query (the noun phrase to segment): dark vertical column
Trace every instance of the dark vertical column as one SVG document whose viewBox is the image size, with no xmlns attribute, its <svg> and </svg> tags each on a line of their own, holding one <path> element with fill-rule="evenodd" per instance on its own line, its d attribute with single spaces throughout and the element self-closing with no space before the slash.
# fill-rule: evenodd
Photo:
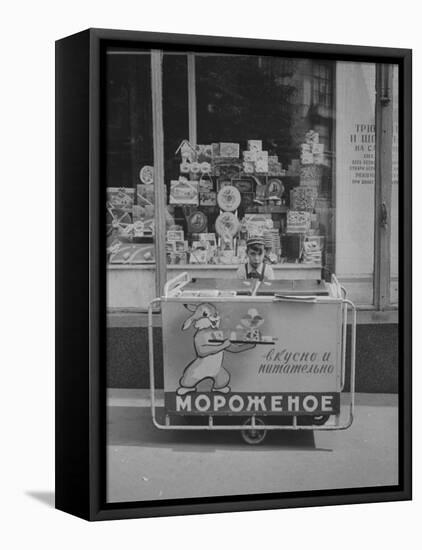
<svg viewBox="0 0 422 550">
<path fill-rule="evenodd" d="M 399 214 L 401 223 L 399 225 L 400 264 L 399 271 L 400 296 L 399 321 L 400 332 L 399 343 L 399 355 L 402 359 L 400 366 L 399 391 L 400 429 L 399 433 L 400 441 L 400 483 L 408 498 L 412 498 L 412 51 L 407 49 L 399 69 L 399 121 L 403 121 L 399 128 Z"/>
<path fill-rule="evenodd" d="M 88 519 L 89 515 L 89 291 L 89 203 L 89 51 L 90 37 L 89 30 L 56 42 L 56 372 L 56 407 L 55 411 L 56 435 L 56 508 Z"/>
<path fill-rule="evenodd" d="M 389 305 L 390 297 L 390 222 L 391 200 L 392 174 L 393 113 L 392 90 L 392 66 L 385 64 L 376 64 L 376 94 L 375 117 L 376 146 L 375 171 L 375 235 L 374 292 L 374 305 L 381 310 Z"/>
<path fill-rule="evenodd" d="M 155 224 L 156 230 L 155 234 L 156 266 L 156 286 L 157 296 L 162 296 L 164 286 L 166 282 L 166 259 L 165 228 L 166 192 L 164 176 L 164 145 L 162 79 L 162 51 L 158 50 L 152 50 L 151 55 L 151 82 L 152 104 L 153 145 L 154 167 L 155 205 Z"/>
</svg>

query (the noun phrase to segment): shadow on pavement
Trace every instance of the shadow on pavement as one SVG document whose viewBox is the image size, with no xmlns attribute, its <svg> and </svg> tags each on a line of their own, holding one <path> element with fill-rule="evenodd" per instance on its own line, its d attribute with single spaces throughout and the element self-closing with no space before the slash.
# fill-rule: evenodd
<svg viewBox="0 0 422 550">
<path fill-rule="evenodd" d="M 55 493 L 51 491 L 26 491 L 26 495 L 40 502 L 49 507 L 54 508 L 55 504 Z"/>
<path fill-rule="evenodd" d="M 219 446 L 224 446 L 224 450 L 241 450 L 250 451 L 252 446 L 244 442 L 239 431 L 212 431 L 200 430 L 196 431 L 180 430 L 160 430 L 154 426 L 149 409 L 138 407 L 108 407 L 108 415 L 107 444 L 114 446 L 160 447 L 171 448 L 175 451 L 210 452 L 215 452 Z M 331 449 L 316 449 L 313 431 L 276 431 L 268 431 L 265 440 L 260 444 L 252 447 L 258 451 L 266 450 L 270 447 L 282 448 L 286 450 L 306 450 L 331 452 Z"/>
</svg>

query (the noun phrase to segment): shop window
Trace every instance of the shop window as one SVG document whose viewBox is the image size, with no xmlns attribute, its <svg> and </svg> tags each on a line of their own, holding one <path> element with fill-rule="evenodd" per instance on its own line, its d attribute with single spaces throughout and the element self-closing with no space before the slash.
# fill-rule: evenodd
<svg viewBox="0 0 422 550">
<path fill-rule="evenodd" d="M 155 66 L 151 52 L 109 50 L 106 63 L 106 167 L 107 207 L 109 307 L 123 309 L 145 309 L 151 299 L 162 293 L 164 282 L 183 270 L 193 277 L 218 278 L 236 277 L 247 260 L 247 240 L 259 236 L 265 247 L 264 263 L 270 266 L 276 279 L 327 279 L 335 273 L 358 305 L 380 307 L 379 274 L 389 270 L 388 297 L 383 297 L 382 306 L 398 303 L 398 233 L 397 132 L 393 132 L 391 201 L 387 199 L 389 258 L 380 257 L 378 213 L 380 199 L 376 192 L 376 97 L 377 65 L 368 63 L 342 62 L 262 56 L 157 53 Z M 394 68 L 392 89 L 394 129 L 398 124 L 398 74 Z M 154 72 L 161 80 L 153 98 Z M 152 167 L 157 158 L 161 159 L 158 172 Z"/>
<path fill-rule="evenodd" d="M 156 253 L 155 238 L 157 230 L 155 196 L 156 183 L 154 173 L 153 130 L 151 72 L 151 52 L 110 48 L 106 57 L 106 92 L 105 97 L 107 118 L 106 129 L 106 146 L 107 227 L 108 277 L 108 304 L 110 308 L 125 309 L 145 309 L 147 303 L 155 297 L 157 292 L 156 275 Z M 163 95 L 162 100 L 163 118 L 166 130 L 164 134 L 164 172 L 169 180 L 174 170 L 176 148 L 188 131 L 188 109 L 186 88 L 187 76 L 187 56 L 168 53 L 162 57 L 162 75 Z M 168 224 L 173 224 L 171 214 L 167 212 L 165 218 Z"/>
<path fill-rule="evenodd" d="M 183 139 L 177 151 L 177 164 L 171 180 L 166 182 L 168 186 L 168 208 L 175 223 L 167 232 L 167 261 L 169 266 L 182 265 L 204 276 L 221 276 L 221 268 L 230 268 L 223 276 L 235 277 L 238 269 L 246 262 L 246 244 L 249 237 L 260 236 L 265 242 L 265 262 L 275 269 L 275 277 L 319 278 L 323 267 L 333 269 L 332 200 L 332 111 L 318 112 L 319 104 L 312 101 L 308 91 L 312 88 L 313 61 L 254 56 L 195 55 L 196 143 Z M 322 107 L 326 108 L 332 97 L 327 90 Z M 332 70 L 326 70 L 325 81 L 332 79 Z M 283 271 L 287 266 L 294 269 L 289 272 Z"/>
<path fill-rule="evenodd" d="M 105 88 L 106 127 L 105 138 L 105 174 L 107 209 L 106 217 L 107 231 L 107 254 L 109 265 L 107 276 L 107 299 L 108 307 L 129 309 L 141 307 L 155 297 L 155 214 L 154 210 L 152 114 L 151 73 L 151 54 L 145 51 L 110 48 L 107 52 L 105 63 L 105 76 L 107 84 Z M 143 281 L 136 270 L 141 265 L 143 269 Z"/>
</svg>

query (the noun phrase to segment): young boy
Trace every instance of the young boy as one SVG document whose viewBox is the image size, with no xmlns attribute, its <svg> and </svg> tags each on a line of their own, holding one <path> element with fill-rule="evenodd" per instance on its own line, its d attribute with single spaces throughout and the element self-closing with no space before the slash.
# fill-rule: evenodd
<svg viewBox="0 0 422 550">
<path fill-rule="evenodd" d="M 274 280 L 274 274 L 271 266 L 263 262 L 265 253 L 264 244 L 264 239 L 261 237 L 253 237 L 247 240 L 247 251 L 248 261 L 237 270 L 237 277 L 242 280 L 249 279 L 258 279 L 262 281 L 265 279 L 270 280 Z"/>
</svg>

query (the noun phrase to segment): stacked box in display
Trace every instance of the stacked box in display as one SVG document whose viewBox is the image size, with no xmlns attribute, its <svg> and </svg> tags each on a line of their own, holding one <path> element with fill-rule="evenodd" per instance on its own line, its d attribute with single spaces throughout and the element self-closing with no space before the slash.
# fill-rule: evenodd
<svg viewBox="0 0 422 550">
<path fill-rule="evenodd" d="M 318 187 L 321 185 L 322 175 L 322 167 L 314 164 L 304 165 L 300 167 L 300 186 L 311 186 Z"/>
<path fill-rule="evenodd" d="M 292 210 L 299 211 L 307 211 L 315 209 L 315 203 L 318 195 L 317 190 L 315 186 L 299 186 L 292 189 L 290 193 L 290 206 Z"/>
<path fill-rule="evenodd" d="M 305 233 L 310 230 L 311 217 L 310 213 L 305 211 L 297 211 L 289 210 L 287 214 L 287 222 L 286 233 Z"/>
</svg>

